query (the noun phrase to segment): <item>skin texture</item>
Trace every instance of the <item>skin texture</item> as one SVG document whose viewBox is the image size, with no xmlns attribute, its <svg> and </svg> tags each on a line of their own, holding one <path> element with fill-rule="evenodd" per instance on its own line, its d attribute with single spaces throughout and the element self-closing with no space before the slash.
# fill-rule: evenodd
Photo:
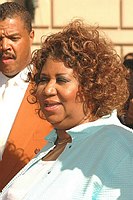
<svg viewBox="0 0 133 200">
<path fill-rule="evenodd" d="M 55 61 L 51 60 L 49 57 L 42 69 L 40 76 L 40 80 L 37 91 L 37 97 L 39 101 L 41 108 L 47 119 L 56 129 L 69 129 L 74 126 L 78 125 L 78 124 L 86 122 L 86 117 L 83 110 L 83 102 L 79 99 L 77 98 L 78 86 L 79 86 L 78 81 L 74 76 L 73 71 L 73 69 L 65 67 L 63 62 Z"/>
<path fill-rule="evenodd" d="M 14 18 L 10 19 L 11 18 L 7 18 L 3 21 L 0 21 L 0 71 L 7 76 L 11 77 L 14 76 L 22 70 L 27 66 L 31 59 L 31 47 L 34 37 L 34 32 L 32 31 L 29 33 L 25 27 L 23 22 L 19 16 L 15 16 Z"/>
</svg>

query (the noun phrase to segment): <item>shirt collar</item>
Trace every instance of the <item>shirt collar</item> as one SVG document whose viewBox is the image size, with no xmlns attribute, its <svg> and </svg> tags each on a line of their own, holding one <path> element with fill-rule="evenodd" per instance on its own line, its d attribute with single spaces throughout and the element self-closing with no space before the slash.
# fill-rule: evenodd
<svg viewBox="0 0 133 200">
<path fill-rule="evenodd" d="M 29 81 L 28 75 L 31 71 L 29 67 L 30 66 L 27 67 L 21 71 L 21 72 L 11 79 L 9 80 L 14 82 L 14 86 L 15 85 L 22 87 L 26 84 L 24 83 L 28 83 Z"/>
<path fill-rule="evenodd" d="M 121 124 L 117 117 L 117 111 L 115 110 L 109 115 L 103 116 L 103 117 L 95 121 L 86 123 L 85 124 L 81 124 L 77 126 L 66 131 L 68 133 L 71 135 L 72 139 L 76 139 L 77 140 L 82 136 L 86 134 L 88 134 L 86 135 L 92 134 L 99 129 L 100 129 L 104 126 L 108 125 L 112 125 L 112 124 L 114 125 L 121 126 Z M 44 138 L 50 142 L 54 143 L 57 137 L 57 135 L 55 129 L 53 129 L 50 133 L 50 134 Z"/>
<path fill-rule="evenodd" d="M 4 84 L 9 80 L 9 78 L 5 76 L 1 71 L 0 74 L 0 87 Z"/>
<path fill-rule="evenodd" d="M 9 78 L 4 75 L 5 74 L 0 73 L 0 86 L 2 86 L 4 84 L 18 86 L 22 88 L 23 88 L 28 84 L 25 84 L 29 82 L 28 77 L 28 73 L 32 72 L 31 71 L 32 66 L 30 65 L 28 66 L 22 70 L 22 71 L 12 78 Z"/>
</svg>

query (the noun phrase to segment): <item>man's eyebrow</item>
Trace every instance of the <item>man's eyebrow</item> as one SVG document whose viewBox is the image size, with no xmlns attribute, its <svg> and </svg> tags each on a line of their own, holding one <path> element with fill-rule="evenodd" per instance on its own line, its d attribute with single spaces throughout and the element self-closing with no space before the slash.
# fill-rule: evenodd
<svg viewBox="0 0 133 200">
<path fill-rule="evenodd" d="M 8 38 L 19 37 L 21 35 L 15 34 L 10 34 L 6 36 Z M 0 34 L 0 39 L 4 38 L 5 36 L 1 35 Z"/>
<path fill-rule="evenodd" d="M 8 37 L 9 36 L 20 36 L 20 34 L 18 33 L 9 33 Z"/>
</svg>

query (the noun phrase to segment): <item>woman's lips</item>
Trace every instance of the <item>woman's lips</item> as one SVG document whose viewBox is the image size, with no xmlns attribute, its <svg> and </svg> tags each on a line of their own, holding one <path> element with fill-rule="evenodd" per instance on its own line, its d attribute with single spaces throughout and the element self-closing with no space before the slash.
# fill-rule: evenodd
<svg viewBox="0 0 133 200">
<path fill-rule="evenodd" d="M 47 111 L 54 111 L 59 108 L 59 106 L 62 104 L 59 102 L 45 102 L 44 105 L 44 110 Z"/>
</svg>

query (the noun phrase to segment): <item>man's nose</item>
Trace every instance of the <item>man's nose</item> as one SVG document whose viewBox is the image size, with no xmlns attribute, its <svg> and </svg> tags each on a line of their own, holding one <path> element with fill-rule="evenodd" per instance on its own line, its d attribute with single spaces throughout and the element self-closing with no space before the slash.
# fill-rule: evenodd
<svg viewBox="0 0 133 200">
<path fill-rule="evenodd" d="M 10 46 L 9 41 L 7 38 L 3 38 L 0 43 L 1 43 L 1 47 L 2 51 L 5 51 L 10 50 Z"/>
</svg>

